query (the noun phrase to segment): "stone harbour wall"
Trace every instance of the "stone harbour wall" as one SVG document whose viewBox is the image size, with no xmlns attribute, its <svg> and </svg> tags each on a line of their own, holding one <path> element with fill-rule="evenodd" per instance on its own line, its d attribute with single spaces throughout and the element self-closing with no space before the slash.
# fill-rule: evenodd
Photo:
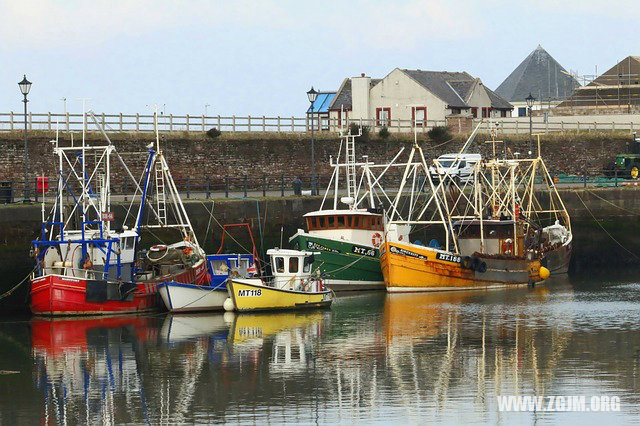
<svg viewBox="0 0 640 426">
<path fill-rule="evenodd" d="M 223 137 L 216 139 L 197 138 L 180 134 L 162 135 L 162 147 L 175 179 L 221 179 L 225 177 L 297 176 L 306 177 L 311 176 L 310 153 L 310 139 L 307 135 L 273 134 Z M 627 152 L 630 136 L 623 133 L 600 134 L 590 133 L 567 133 L 542 136 L 542 154 L 552 173 L 582 174 L 585 170 L 591 174 L 597 174 L 605 164 L 611 161 L 616 153 Z M 0 181 L 22 181 L 24 149 L 21 134 L 0 135 Z M 410 148 L 413 138 L 408 136 L 392 136 L 384 140 L 373 134 L 369 141 L 357 141 L 356 147 L 357 157 L 368 155 L 370 161 L 380 163 L 389 161 L 401 147 Z M 153 140 L 147 135 L 122 134 L 110 136 L 135 176 L 140 176 L 146 160 L 146 148 Z M 29 138 L 30 176 L 42 175 L 54 177 L 56 164 L 49 135 L 33 134 Z M 338 154 L 340 140 L 337 136 L 322 134 L 315 141 L 316 166 L 318 175 L 331 175 L 329 158 Z M 438 142 L 429 140 L 426 134 L 418 134 L 418 141 L 428 157 L 433 158 L 445 153 L 458 152 L 464 141 L 464 136 L 455 135 L 450 141 Z M 510 136 L 498 137 L 505 142 L 496 145 L 498 150 L 505 149 L 510 156 L 519 153 L 521 158 L 528 150 L 528 135 Z M 484 142 L 489 138 L 485 135 L 478 135 L 468 152 L 480 152 L 486 157 L 491 154 L 492 145 Z M 125 179 L 125 175 L 119 163 L 113 164 L 112 182 L 116 185 Z M 66 135 L 61 138 L 61 145 L 68 146 L 71 142 Z M 94 139 L 91 143 L 105 143 L 100 139 Z M 76 146 L 80 136 L 75 135 Z"/>
</svg>

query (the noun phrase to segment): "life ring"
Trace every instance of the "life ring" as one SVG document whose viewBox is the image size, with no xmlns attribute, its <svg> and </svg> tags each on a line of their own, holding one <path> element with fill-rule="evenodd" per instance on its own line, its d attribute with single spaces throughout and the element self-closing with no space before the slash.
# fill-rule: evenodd
<svg viewBox="0 0 640 426">
<path fill-rule="evenodd" d="M 513 240 L 509 238 L 502 241 L 502 253 L 506 255 L 512 255 L 513 251 Z"/>
<path fill-rule="evenodd" d="M 372 242 L 373 246 L 377 248 L 380 247 L 380 246 L 382 242 L 382 235 L 378 232 L 377 232 L 372 235 Z"/>
<path fill-rule="evenodd" d="M 150 247 L 149 251 L 154 252 L 159 252 L 167 250 L 168 247 L 165 245 L 155 245 Z"/>
</svg>

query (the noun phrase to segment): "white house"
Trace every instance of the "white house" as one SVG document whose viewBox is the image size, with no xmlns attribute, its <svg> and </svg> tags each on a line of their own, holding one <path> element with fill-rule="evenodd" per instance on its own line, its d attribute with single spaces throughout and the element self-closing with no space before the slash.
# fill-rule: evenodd
<svg viewBox="0 0 640 426">
<path fill-rule="evenodd" d="M 328 107 L 333 128 L 344 125 L 344 119 L 361 121 L 370 126 L 409 131 L 414 127 L 431 127 L 435 125 L 444 125 L 448 117 L 456 116 L 491 117 L 510 117 L 513 106 L 482 84 L 480 79 L 473 77 L 465 72 L 446 72 L 401 69 L 397 68 L 381 79 L 374 79 L 365 75 L 345 79 Z"/>
</svg>

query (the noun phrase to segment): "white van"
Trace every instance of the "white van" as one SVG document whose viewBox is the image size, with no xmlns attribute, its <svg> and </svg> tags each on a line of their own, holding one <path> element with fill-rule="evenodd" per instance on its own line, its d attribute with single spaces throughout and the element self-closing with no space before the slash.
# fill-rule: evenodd
<svg viewBox="0 0 640 426">
<path fill-rule="evenodd" d="M 482 158 L 480 154 L 452 154 L 443 154 L 434 161 L 434 165 L 430 167 L 431 178 L 435 181 L 437 181 L 443 178 L 447 175 L 449 179 L 456 180 L 460 182 L 468 182 L 473 180 L 473 169 L 474 165 L 480 162 Z"/>
</svg>

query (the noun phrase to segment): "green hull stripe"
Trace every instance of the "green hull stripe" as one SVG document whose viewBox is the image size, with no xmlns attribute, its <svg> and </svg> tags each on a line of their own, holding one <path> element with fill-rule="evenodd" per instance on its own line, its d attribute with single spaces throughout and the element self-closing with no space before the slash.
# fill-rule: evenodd
<svg viewBox="0 0 640 426">
<path fill-rule="evenodd" d="M 337 241 L 311 236 L 304 236 L 298 235 L 292 240 L 292 244 L 302 250 L 310 250 L 321 253 L 315 256 L 314 266 L 318 266 L 328 279 L 359 281 L 383 281 L 378 250 L 370 249 L 366 249 L 367 255 L 354 254 L 354 251 L 364 252 L 362 246 L 348 242 Z"/>
</svg>

